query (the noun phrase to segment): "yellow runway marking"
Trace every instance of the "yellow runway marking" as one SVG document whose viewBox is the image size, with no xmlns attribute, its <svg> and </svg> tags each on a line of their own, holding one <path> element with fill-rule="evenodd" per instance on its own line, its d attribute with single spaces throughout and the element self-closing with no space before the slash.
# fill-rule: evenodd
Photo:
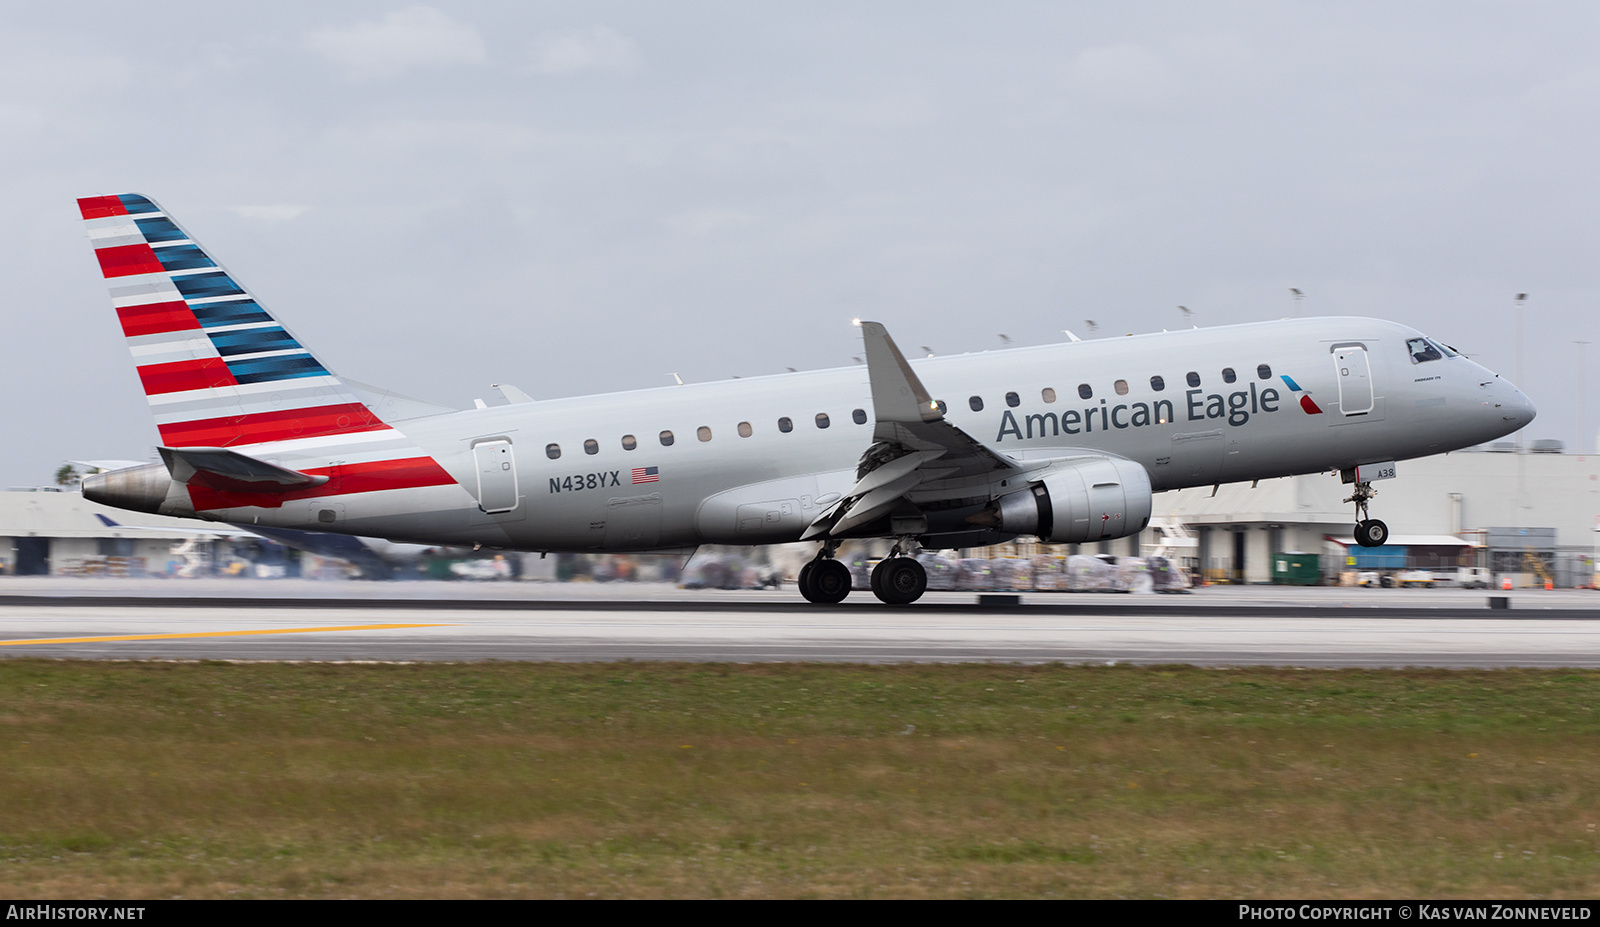
<svg viewBox="0 0 1600 927">
<path fill-rule="evenodd" d="M 20 640 L 0 640 L 0 646 L 155 640 L 303 633 L 369 630 L 425 628 L 451 626 L 446 624 L 373 624 L 361 625 L 203 632 L 85 637 Z"/>
</svg>

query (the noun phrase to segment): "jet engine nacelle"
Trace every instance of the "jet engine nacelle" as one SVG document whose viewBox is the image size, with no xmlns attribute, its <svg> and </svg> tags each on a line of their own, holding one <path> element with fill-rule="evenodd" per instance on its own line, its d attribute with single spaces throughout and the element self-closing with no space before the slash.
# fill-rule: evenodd
<svg viewBox="0 0 1600 927">
<path fill-rule="evenodd" d="M 1138 533 L 1148 525 L 1152 510 L 1152 491 L 1148 472 L 1139 464 L 1131 460 L 1096 457 L 1073 460 L 1052 469 L 1024 490 L 998 498 L 999 529 L 1009 533 L 1035 535 L 1046 541 L 1058 543 L 1081 543 L 1120 538 Z"/>
</svg>

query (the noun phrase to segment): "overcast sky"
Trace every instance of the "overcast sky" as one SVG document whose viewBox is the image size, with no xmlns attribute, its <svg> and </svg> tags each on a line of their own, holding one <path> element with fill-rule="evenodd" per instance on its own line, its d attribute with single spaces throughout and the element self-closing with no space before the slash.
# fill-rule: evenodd
<svg viewBox="0 0 1600 927">
<path fill-rule="evenodd" d="M 902 346 L 951 353 L 1062 340 L 1061 328 L 1099 337 L 1181 326 L 1180 303 L 1205 327 L 1292 315 L 1291 286 L 1305 291 L 1304 315 L 1370 315 L 1416 325 L 1515 380 L 1513 296 L 1527 292 L 1523 383 L 1541 411 L 1527 437 L 1579 442 L 1579 396 L 1600 384 L 1596 323 L 1600 154 L 1600 8 L 1591 3 L 972 2 L 679 2 L 6 4 L 0 11 L 0 187 L 4 190 L 1 486 L 44 484 L 66 458 L 148 458 L 157 435 L 73 202 L 76 196 L 138 192 L 158 200 L 336 372 L 460 407 L 507 381 L 540 398 L 700 381 L 848 364 L 860 351 L 852 316 L 882 319 Z M 1584 445 L 1592 447 L 1600 403 L 1589 400 Z"/>
</svg>

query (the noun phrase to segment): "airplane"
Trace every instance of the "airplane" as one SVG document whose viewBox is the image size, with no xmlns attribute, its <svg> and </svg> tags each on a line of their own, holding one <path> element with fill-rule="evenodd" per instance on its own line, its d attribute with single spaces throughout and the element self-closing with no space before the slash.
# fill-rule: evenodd
<svg viewBox="0 0 1600 927">
<path fill-rule="evenodd" d="M 162 461 L 87 477 L 81 492 L 91 500 L 128 509 L 257 527 L 314 531 L 410 543 L 545 552 L 639 551 L 815 541 L 819 552 L 799 571 L 799 591 L 811 603 L 838 603 L 852 591 L 848 569 L 834 555 L 845 539 L 893 538 L 893 548 L 872 573 L 872 591 L 885 604 L 910 604 L 927 589 L 915 550 L 989 545 L 1028 534 L 1050 543 L 1090 543 L 1134 535 L 1147 527 L 1156 491 L 1330 471 L 1352 486 L 1356 538 L 1364 547 L 1384 544 L 1388 526 L 1368 514 L 1373 482 L 1396 476 L 1396 462 L 1478 444 L 1518 430 L 1535 418 L 1534 405 L 1516 387 L 1447 345 L 1402 324 L 1367 318 L 1292 319 L 907 360 L 880 322 L 859 321 L 866 365 L 536 402 L 513 388 L 510 404 L 455 411 L 406 405 L 334 374 L 151 198 L 124 194 L 82 198 L 78 204 L 160 433 Z"/>
</svg>

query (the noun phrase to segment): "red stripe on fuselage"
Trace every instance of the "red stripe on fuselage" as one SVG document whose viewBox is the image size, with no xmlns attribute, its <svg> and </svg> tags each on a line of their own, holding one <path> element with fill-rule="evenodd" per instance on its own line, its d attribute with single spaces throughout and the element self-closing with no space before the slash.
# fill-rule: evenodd
<svg viewBox="0 0 1600 927">
<path fill-rule="evenodd" d="M 127 210 L 118 196 L 102 196 L 82 198 L 77 199 L 82 218 L 86 220 L 114 216 L 128 215 Z"/>
<path fill-rule="evenodd" d="M 343 404 L 171 423 L 158 426 L 165 445 L 171 447 L 223 447 L 389 429 L 362 403 Z"/>
<path fill-rule="evenodd" d="M 202 389 L 214 387 L 237 385 L 237 381 L 221 357 L 208 357 L 139 367 L 138 372 L 147 395 Z"/>
<path fill-rule="evenodd" d="M 117 308 L 118 316 L 127 337 L 186 330 L 199 329 L 201 325 L 188 305 L 183 300 Z"/>
<path fill-rule="evenodd" d="M 106 278 L 164 272 L 164 268 L 149 245 L 143 243 L 97 249 L 95 253 Z"/>
<path fill-rule="evenodd" d="M 210 489 L 191 485 L 187 489 L 196 511 L 243 507 L 279 508 L 286 502 L 312 498 L 453 484 L 455 480 L 429 456 L 394 460 L 370 462 L 304 470 L 308 475 L 329 475 L 329 481 L 317 487 L 285 493 L 235 492 Z"/>
</svg>

